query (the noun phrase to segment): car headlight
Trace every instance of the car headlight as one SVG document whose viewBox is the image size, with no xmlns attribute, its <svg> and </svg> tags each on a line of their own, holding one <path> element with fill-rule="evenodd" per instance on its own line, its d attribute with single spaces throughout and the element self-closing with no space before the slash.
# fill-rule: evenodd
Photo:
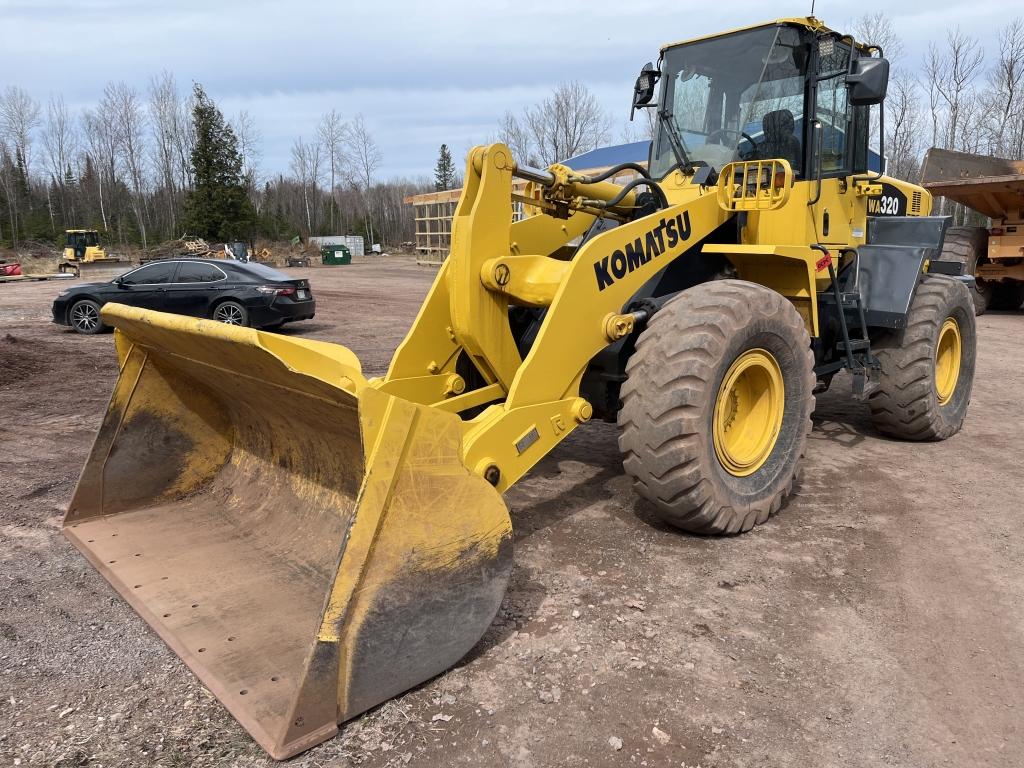
<svg viewBox="0 0 1024 768">
<path fill-rule="evenodd" d="M 69 295 L 72 291 L 71 287 L 63 290 L 58 293 L 58 297 L 63 297 Z"/>
</svg>

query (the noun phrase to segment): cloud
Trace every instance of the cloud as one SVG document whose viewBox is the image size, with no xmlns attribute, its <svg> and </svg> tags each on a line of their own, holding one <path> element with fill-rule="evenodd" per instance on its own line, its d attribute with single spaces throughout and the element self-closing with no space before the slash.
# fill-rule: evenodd
<svg viewBox="0 0 1024 768">
<path fill-rule="evenodd" d="M 585 81 L 616 120 L 616 136 L 626 116 L 634 74 L 645 61 L 655 60 L 661 44 L 767 20 L 764 4 L 743 0 L 726 4 L 640 0 L 627 4 L 572 0 L 556 2 L 441 0 L 433 2 L 295 2 L 180 0 L 169 3 L 120 0 L 0 2 L 0 70 L 6 83 L 21 85 L 43 102 L 51 93 L 63 93 L 70 105 L 94 104 L 107 81 L 123 80 L 145 92 L 151 77 L 167 69 L 183 89 L 198 80 L 230 115 L 245 108 L 253 117 L 263 137 L 263 163 L 266 173 L 287 172 L 290 144 L 299 135 L 311 137 L 321 113 L 334 109 L 346 116 L 363 113 L 383 151 L 383 175 L 419 175 L 431 172 L 440 142 L 448 143 L 459 156 L 470 143 L 485 140 L 506 108 L 516 112 L 544 97 L 559 81 Z M 990 44 L 1007 13 L 1004 4 L 974 1 L 966 12 L 963 0 L 911 0 L 896 8 L 873 0 L 857 6 L 855 15 L 880 10 L 890 13 L 906 45 L 908 66 L 916 67 L 931 40 L 943 40 L 947 28 L 956 25 Z M 817 14 L 837 29 L 850 22 L 851 5 L 833 0 L 818 0 Z M 800 15 L 809 11 L 809 1 L 772 7 L 774 13 Z"/>
</svg>

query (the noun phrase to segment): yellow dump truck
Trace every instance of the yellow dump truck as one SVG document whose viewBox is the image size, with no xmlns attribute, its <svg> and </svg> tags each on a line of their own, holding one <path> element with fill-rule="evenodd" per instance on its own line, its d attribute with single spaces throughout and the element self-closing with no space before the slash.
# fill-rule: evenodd
<svg viewBox="0 0 1024 768">
<path fill-rule="evenodd" d="M 951 227 L 946 237 L 942 258 L 963 263 L 964 273 L 977 278 L 971 293 L 978 315 L 988 310 L 1018 310 L 1024 302 L 1024 160 L 1016 160 L 931 148 L 926 155 L 922 170 L 922 186 L 934 194 L 959 203 L 989 219 L 989 226 L 969 226 Z"/>
<path fill-rule="evenodd" d="M 565 438 L 595 418 L 619 423 L 623 469 L 655 512 L 678 529 L 723 535 L 748 531 L 780 510 L 792 495 L 807 446 L 816 395 L 844 370 L 880 432 L 906 440 L 941 440 L 956 435 L 966 417 L 975 366 L 975 318 L 967 286 L 949 263 L 937 258 L 949 220 L 930 216 L 929 192 L 871 170 L 868 138 L 886 92 L 889 65 L 878 50 L 811 18 L 793 18 L 669 45 L 637 77 L 632 105 L 655 112 L 657 129 L 648 165 L 627 163 L 587 177 L 557 163 L 543 170 L 526 166 L 503 144 L 475 147 L 467 157 L 464 188 L 452 222 L 451 251 L 384 376 L 366 378 L 354 353 L 341 346 L 111 304 L 103 307 L 103 322 L 114 327 L 121 375 L 64 520 L 64 533 L 272 756 L 284 759 L 332 736 L 338 724 L 442 672 L 477 644 L 499 607 L 512 568 L 513 522 L 501 496 Z M 515 202 L 532 214 L 513 223 Z"/>
</svg>

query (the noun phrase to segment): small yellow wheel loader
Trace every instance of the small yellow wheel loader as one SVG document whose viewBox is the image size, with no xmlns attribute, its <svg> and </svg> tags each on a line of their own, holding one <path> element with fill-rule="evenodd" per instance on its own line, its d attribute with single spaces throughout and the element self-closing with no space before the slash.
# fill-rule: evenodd
<svg viewBox="0 0 1024 768">
<path fill-rule="evenodd" d="M 483 635 L 501 603 L 512 564 L 512 522 L 501 495 L 574 430 L 595 418 L 619 422 L 624 469 L 663 518 L 683 530 L 725 534 L 746 531 L 781 509 L 798 478 L 816 397 L 840 370 L 850 371 L 855 396 L 866 400 L 879 431 L 899 438 L 939 441 L 960 430 L 970 398 L 975 360 L 974 311 L 959 265 L 937 260 L 947 220 L 929 216 L 930 194 L 873 170 L 868 143 L 872 107 L 884 100 L 889 66 L 880 53 L 811 19 L 797 17 L 667 46 L 636 80 L 633 108 L 656 110 L 658 130 L 647 166 L 626 164 L 587 178 L 558 163 L 542 170 L 522 166 L 502 143 L 472 149 L 452 227 L 451 252 L 384 377 L 366 379 L 354 354 L 340 346 L 110 304 L 102 319 L 114 328 L 121 375 L 66 516 L 65 533 L 273 757 L 285 759 L 330 737 L 341 723 L 453 666 Z M 513 224 L 514 200 L 532 214 Z M 525 192 L 512 193 L 515 178 L 529 181 Z"/>
</svg>

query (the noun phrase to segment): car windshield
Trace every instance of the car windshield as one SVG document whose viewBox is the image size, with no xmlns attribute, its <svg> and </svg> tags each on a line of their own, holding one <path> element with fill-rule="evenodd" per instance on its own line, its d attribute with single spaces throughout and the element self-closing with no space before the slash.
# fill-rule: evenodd
<svg viewBox="0 0 1024 768">
<path fill-rule="evenodd" d="M 651 172 L 660 179 L 679 162 L 669 131 L 674 131 L 689 162 L 719 167 L 736 160 L 774 157 L 788 160 L 797 173 L 802 166 L 805 80 L 810 44 L 797 28 L 784 26 L 759 28 L 666 49 L 662 62 L 663 91 L 660 105 L 661 117 L 652 155 Z"/>
<path fill-rule="evenodd" d="M 268 280 L 278 282 L 287 282 L 291 280 L 290 276 L 277 270 L 262 264 L 250 262 L 241 267 L 242 271 L 252 274 L 263 280 Z"/>
</svg>

